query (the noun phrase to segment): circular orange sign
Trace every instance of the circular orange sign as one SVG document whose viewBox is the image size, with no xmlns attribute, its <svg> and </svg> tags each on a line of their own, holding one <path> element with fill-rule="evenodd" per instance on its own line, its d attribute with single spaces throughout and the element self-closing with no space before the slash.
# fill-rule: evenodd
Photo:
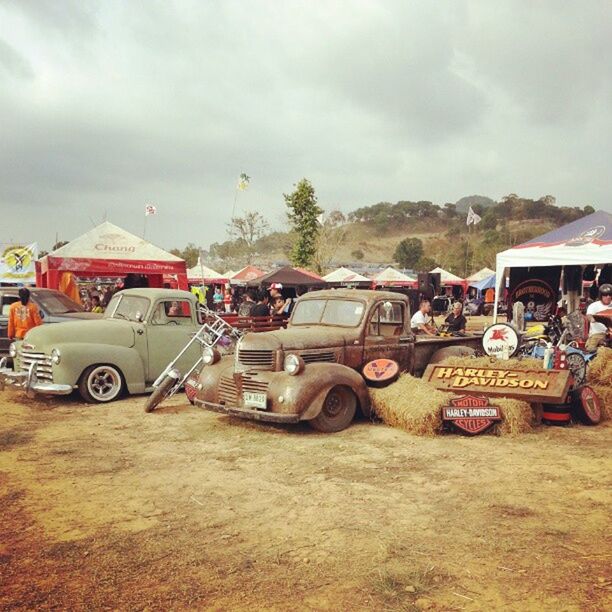
<svg viewBox="0 0 612 612">
<path fill-rule="evenodd" d="M 398 374 L 399 368 L 398 363 L 389 359 L 381 358 L 367 363 L 363 369 L 363 374 L 366 379 L 371 381 L 378 382 L 390 380 Z"/>
</svg>

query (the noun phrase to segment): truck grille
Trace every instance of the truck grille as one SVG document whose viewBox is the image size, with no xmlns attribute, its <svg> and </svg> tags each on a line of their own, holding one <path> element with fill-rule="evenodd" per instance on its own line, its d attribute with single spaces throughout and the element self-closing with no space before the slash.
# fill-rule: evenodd
<svg viewBox="0 0 612 612">
<path fill-rule="evenodd" d="M 274 367 L 275 355 L 273 350 L 262 350 L 240 349 L 238 355 L 238 360 L 240 364 L 248 367 L 265 368 L 273 369 Z"/>
<path fill-rule="evenodd" d="M 53 381 L 52 372 L 52 365 L 50 359 L 43 353 L 28 351 L 21 351 L 19 357 L 21 369 L 28 370 L 32 363 L 36 363 L 36 374 L 39 379 L 49 381 Z"/>
<path fill-rule="evenodd" d="M 237 405 L 238 400 L 236 384 L 232 377 L 221 376 L 218 389 L 218 399 L 221 404 Z"/>
<path fill-rule="evenodd" d="M 335 352 L 331 351 L 327 352 L 300 353 L 300 355 L 306 364 L 310 363 L 321 362 L 336 362 L 337 358 Z"/>
<path fill-rule="evenodd" d="M 265 381 L 258 379 L 256 373 L 251 372 L 243 374 L 242 383 L 243 391 L 246 391 L 256 393 L 267 393 L 269 383 Z"/>
<path fill-rule="evenodd" d="M 225 376 L 221 376 L 218 388 L 218 397 L 219 403 L 236 406 L 242 403 L 242 397 L 239 398 L 237 386 L 233 377 Z M 269 383 L 258 379 L 256 373 L 242 374 L 242 390 L 254 393 L 267 393 Z"/>
</svg>

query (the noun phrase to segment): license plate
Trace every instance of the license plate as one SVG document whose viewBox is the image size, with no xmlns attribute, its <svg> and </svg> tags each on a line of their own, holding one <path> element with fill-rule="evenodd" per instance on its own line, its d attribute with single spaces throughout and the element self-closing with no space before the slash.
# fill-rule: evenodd
<svg viewBox="0 0 612 612">
<path fill-rule="evenodd" d="M 245 406 L 263 409 L 267 409 L 267 394 L 263 393 L 243 392 L 243 398 Z"/>
</svg>

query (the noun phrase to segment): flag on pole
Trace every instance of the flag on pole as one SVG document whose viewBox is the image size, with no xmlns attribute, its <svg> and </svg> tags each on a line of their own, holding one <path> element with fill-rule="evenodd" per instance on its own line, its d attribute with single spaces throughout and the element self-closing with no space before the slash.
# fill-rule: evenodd
<svg viewBox="0 0 612 612">
<path fill-rule="evenodd" d="M 247 189 L 250 183 L 251 178 L 245 173 L 241 173 L 239 177 L 239 180 L 237 185 L 237 189 L 243 191 Z"/>
<path fill-rule="evenodd" d="M 157 213 L 157 207 L 153 205 L 145 205 L 145 216 L 149 216 L 156 215 Z"/>
<path fill-rule="evenodd" d="M 475 225 L 481 221 L 481 217 L 477 214 L 474 211 L 470 205 L 469 209 L 466 222 L 466 225 L 474 224 Z"/>
</svg>

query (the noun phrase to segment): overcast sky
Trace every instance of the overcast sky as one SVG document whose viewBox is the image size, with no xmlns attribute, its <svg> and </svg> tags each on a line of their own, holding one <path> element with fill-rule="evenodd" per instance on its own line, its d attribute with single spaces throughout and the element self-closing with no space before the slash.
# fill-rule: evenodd
<svg viewBox="0 0 612 612">
<path fill-rule="evenodd" d="M 0 0 L 0 242 L 37 240 L 46 249 L 56 240 L 76 237 L 104 218 L 142 235 L 145 203 L 155 203 L 160 214 L 148 220 L 147 237 L 165 248 L 224 240 L 240 172 L 252 176 L 251 187 L 238 195 L 238 211 L 259 210 L 275 225 L 283 224 L 283 197 L 302 176 L 313 181 L 322 208 L 348 211 L 380 201 L 429 200 L 442 204 L 475 193 L 498 198 L 511 192 L 530 197 L 553 194 L 561 205 L 586 205 L 611 210 L 610 171 L 612 151 L 612 1 L 566 1 L 338 1 L 175 1 Z"/>
</svg>

